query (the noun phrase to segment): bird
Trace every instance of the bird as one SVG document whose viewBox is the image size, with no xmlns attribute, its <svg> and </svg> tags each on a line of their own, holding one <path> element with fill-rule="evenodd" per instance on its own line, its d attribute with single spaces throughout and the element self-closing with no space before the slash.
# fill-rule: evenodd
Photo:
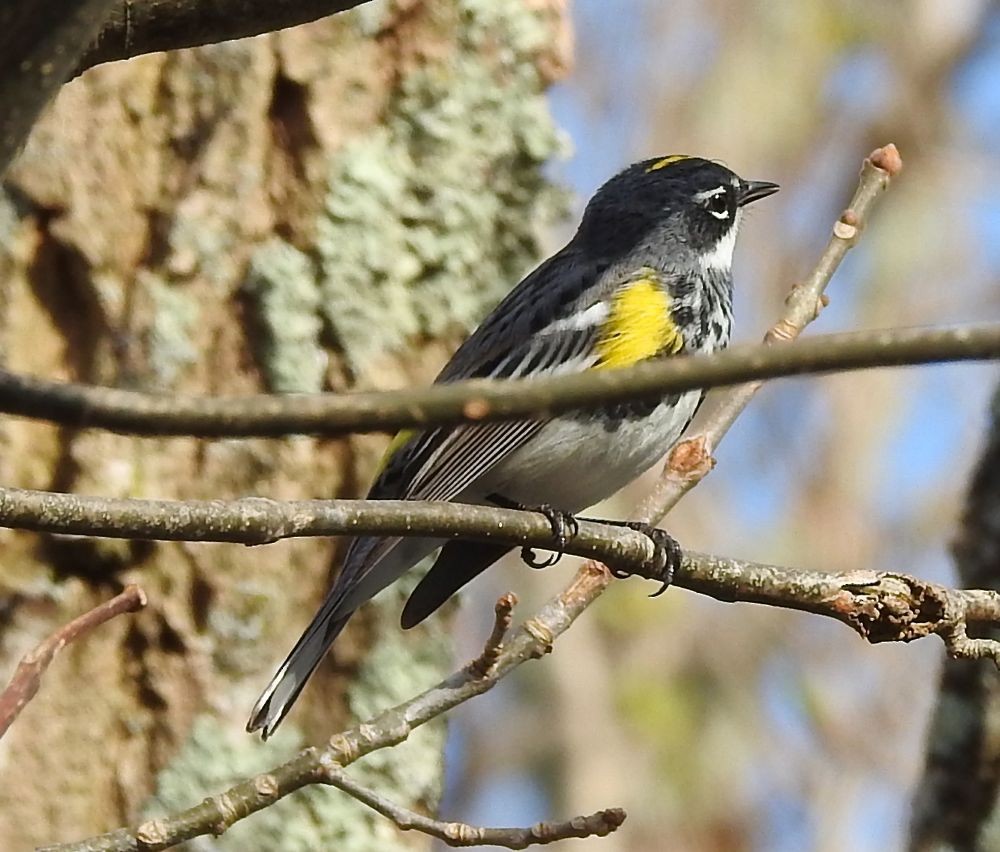
<svg viewBox="0 0 1000 852">
<path fill-rule="evenodd" d="M 670 154 L 634 163 L 605 182 L 586 205 L 576 232 L 566 245 L 524 277 L 460 346 L 435 380 L 436 385 L 474 378 L 519 378 L 621 369 L 649 360 L 716 351 L 728 345 L 733 325 L 732 257 L 744 207 L 779 190 L 774 182 L 744 180 L 718 160 Z M 616 403 L 553 417 L 402 431 L 392 440 L 368 494 L 369 499 L 441 500 L 536 509 L 549 517 L 559 549 L 575 529 L 575 514 L 612 495 L 657 462 L 680 437 L 702 403 L 704 391 L 692 390 L 649 400 Z M 421 622 L 466 584 L 512 549 L 509 545 L 458 540 L 360 536 L 350 543 L 341 569 L 313 619 L 253 707 L 246 731 L 271 736 L 348 620 L 360 606 L 440 547 L 440 554 L 404 605 L 400 624 L 406 629 Z M 637 525 L 650 534 L 671 569 L 679 560 L 679 547 L 666 533 Z M 530 565 L 543 566 L 529 550 L 523 554 Z"/>
</svg>

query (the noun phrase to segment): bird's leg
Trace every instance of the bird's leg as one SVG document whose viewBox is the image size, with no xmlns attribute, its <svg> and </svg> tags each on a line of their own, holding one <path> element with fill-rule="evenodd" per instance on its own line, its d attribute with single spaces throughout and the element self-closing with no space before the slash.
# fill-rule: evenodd
<svg viewBox="0 0 1000 852">
<path fill-rule="evenodd" d="M 538 512 L 545 516 L 550 525 L 556 548 L 551 556 L 543 560 L 536 557 L 534 549 L 528 546 L 521 549 L 521 558 L 530 567 L 537 569 L 551 567 L 561 559 L 567 543 L 579 533 L 579 523 L 572 513 L 557 509 L 548 504 L 529 506 L 510 500 L 499 495 L 490 495 L 489 500 L 499 507 Z"/>
<path fill-rule="evenodd" d="M 658 597 L 668 588 L 681 564 L 683 553 L 677 541 L 665 531 L 645 522 L 627 521 L 619 521 L 589 518 L 579 518 L 582 520 L 614 526 L 625 527 L 642 533 L 650 539 L 654 546 L 654 553 L 648 569 L 643 568 L 642 573 L 625 571 L 619 568 L 609 567 L 609 570 L 614 577 L 621 579 L 634 575 L 660 582 L 662 586 L 649 597 Z"/>
</svg>

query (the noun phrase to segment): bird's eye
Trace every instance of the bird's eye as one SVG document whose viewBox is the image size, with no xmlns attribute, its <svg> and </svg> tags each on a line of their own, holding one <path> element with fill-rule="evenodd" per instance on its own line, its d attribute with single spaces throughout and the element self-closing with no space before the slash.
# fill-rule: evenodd
<svg viewBox="0 0 1000 852">
<path fill-rule="evenodd" d="M 727 194 L 724 188 L 720 187 L 705 195 L 703 203 L 710 214 L 716 218 L 722 220 L 728 219 L 730 214 Z"/>
</svg>

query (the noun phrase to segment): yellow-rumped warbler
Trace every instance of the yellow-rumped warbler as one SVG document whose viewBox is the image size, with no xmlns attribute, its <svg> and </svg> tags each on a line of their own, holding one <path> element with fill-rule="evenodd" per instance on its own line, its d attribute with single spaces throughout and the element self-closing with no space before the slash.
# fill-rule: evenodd
<svg viewBox="0 0 1000 852">
<path fill-rule="evenodd" d="M 627 367 L 643 361 L 686 353 L 709 353 L 728 345 L 732 322 L 732 257 L 743 206 L 778 191 L 774 183 L 745 181 L 719 163 L 695 157 L 669 156 L 636 163 L 603 184 L 588 204 L 575 237 L 562 249 L 525 277 L 461 346 L 436 380 L 439 384 L 469 378 L 538 376 Z M 398 434 L 368 495 L 373 499 L 445 500 L 537 508 L 547 513 L 557 538 L 573 523 L 572 514 L 608 497 L 654 464 L 689 425 L 705 394 L 697 390 L 669 395 L 652 402 L 622 403 L 548 419 L 469 425 Z M 430 572 L 420 581 L 402 611 L 403 628 L 417 624 L 511 548 L 495 543 L 362 536 L 352 541 L 342 569 L 313 620 L 254 706 L 247 728 L 268 738 L 289 710 L 308 679 L 355 610 L 436 548 L 443 547 Z M 654 536 L 656 544 L 671 549 L 671 569 L 679 552 L 672 539 Z"/>
</svg>

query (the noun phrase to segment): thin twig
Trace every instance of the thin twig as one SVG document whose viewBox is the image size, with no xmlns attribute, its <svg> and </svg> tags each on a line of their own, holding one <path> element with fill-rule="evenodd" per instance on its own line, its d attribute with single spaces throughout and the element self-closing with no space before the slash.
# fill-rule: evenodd
<svg viewBox="0 0 1000 852">
<path fill-rule="evenodd" d="M 42 420 L 70 427 L 99 428 L 136 436 L 275 437 L 293 434 L 336 435 L 516 419 L 528 416 L 546 416 L 616 402 L 662 398 L 664 394 L 777 377 L 948 361 L 980 360 L 1000 357 L 1000 324 L 935 329 L 892 329 L 823 336 L 787 348 L 756 345 L 735 346 L 715 354 L 673 358 L 641 364 L 627 369 L 529 379 L 463 381 L 417 389 L 391 391 L 208 398 L 165 395 L 51 381 L 0 371 L 0 412 Z M 711 429 L 714 445 L 759 386 L 759 382 L 733 390 Z"/>
<path fill-rule="evenodd" d="M 803 282 L 794 286 L 786 299 L 786 309 L 783 315 L 764 335 L 765 345 L 796 341 L 804 329 L 817 318 L 827 302 L 825 290 L 848 251 L 856 245 L 868 221 L 877 200 L 902 169 L 902 160 L 896 147 L 891 143 L 872 152 L 863 163 L 858 186 L 849 204 L 833 227 L 830 239 L 814 269 Z M 724 392 L 711 417 L 700 431 L 678 444 L 670 454 L 662 476 L 641 505 L 639 517 L 655 524 L 711 470 L 714 464 L 712 457 L 716 447 L 763 384 L 757 380 Z M 816 340 L 797 342 L 793 351 L 801 351 L 815 344 Z"/>
<path fill-rule="evenodd" d="M 526 661 L 542 657 L 605 587 L 608 574 L 599 566 L 589 564 L 580 571 L 568 588 L 551 600 L 508 639 L 497 655 L 494 667 L 483 676 L 468 665 L 425 692 L 331 738 L 325 747 L 307 749 L 290 761 L 205 800 L 185 811 L 84 841 L 48 847 L 45 852 L 146 852 L 168 848 L 196 836 L 220 833 L 234 823 L 309 784 L 327 782 L 331 766 L 340 770 L 371 752 L 401 743 L 419 726 L 486 691 Z M 990 591 L 953 590 L 896 572 L 847 572 L 840 574 L 787 568 L 688 552 L 674 583 L 726 601 L 745 601 L 787 607 L 830 617 L 847 624 L 870 642 L 908 641 L 935 633 L 946 639 L 971 616 L 1000 626 L 1000 594 Z M 996 656 L 1000 643 L 995 643 L 990 655 Z"/>
<path fill-rule="evenodd" d="M 483 651 L 480 656 L 470 663 L 470 671 L 474 674 L 484 677 L 492 671 L 496 663 L 512 622 L 513 611 L 518 601 L 517 596 L 511 592 L 500 597 L 495 606 L 495 616 L 493 629 L 485 644 Z"/>
<path fill-rule="evenodd" d="M 146 595 L 137 585 L 129 585 L 117 596 L 85 613 L 62 627 L 22 658 L 9 684 L 0 695 L 0 738 L 4 735 L 23 709 L 36 694 L 40 686 L 42 676 L 62 648 L 92 630 L 119 615 L 140 610 L 146 605 Z"/>
<path fill-rule="evenodd" d="M 602 810 L 588 816 L 579 816 L 564 822 L 543 822 L 527 828 L 484 828 L 461 823 L 439 821 L 405 808 L 357 782 L 335 763 L 325 763 L 323 783 L 334 786 L 381 814 L 402 830 L 416 830 L 436 838 L 453 847 L 463 847 L 487 845 L 520 851 L 531 846 L 544 845 L 565 839 L 605 836 L 620 827 L 626 818 L 625 812 L 619 808 Z"/>
</svg>

